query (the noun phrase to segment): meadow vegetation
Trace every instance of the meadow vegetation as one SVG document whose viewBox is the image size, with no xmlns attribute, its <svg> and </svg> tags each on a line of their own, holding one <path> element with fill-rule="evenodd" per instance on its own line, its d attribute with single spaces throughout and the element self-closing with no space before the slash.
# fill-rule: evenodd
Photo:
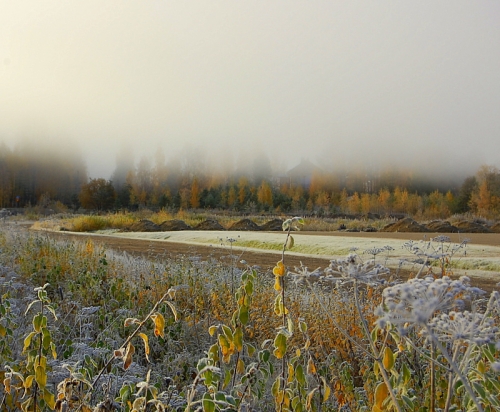
<svg viewBox="0 0 500 412">
<path fill-rule="evenodd" d="M 334 411 L 341 410 L 364 411 L 500 411 L 500 364 L 500 294 L 494 290 L 490 296 L 470 285 L 468 278 L 453 276 L 453 258 L 465 244 L 452 244 L 445 235 L 428 242 L 424 258 L 435 265 L 422 265 L 410 280 L 403 282 L 381 264 L 386 248 L 363 251 L 332 262 L 321 271 L 287 267 L 287 249 L 293 246 L 293 226 L 305 226 L 300 217 L 285 220 L 281 258 L 270 273 L 235 263 L 229 243 L 225 262 L 191 256 L 137 258 L 107 250 L 91 241 L 79 242 L 57 241 L 45 235 L 16 230 L 4 223 L 0 228 L 0 410 L 122 411 Z M 422 245 L 409 242 L 404 246 L 422 259 Z"/>
</svg>

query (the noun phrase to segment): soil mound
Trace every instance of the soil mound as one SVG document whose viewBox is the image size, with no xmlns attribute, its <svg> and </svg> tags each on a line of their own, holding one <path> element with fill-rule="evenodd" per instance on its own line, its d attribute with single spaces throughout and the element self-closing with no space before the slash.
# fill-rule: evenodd
<svg viewBox="0 0 500 412">
<path fill-rule="evenodd" d="M 381 229 L 381 232 L 427 232 L 429 231 L 425 226 L 421 225 L 412 219 L 410 218 L 404 218 L 392 224 L 387 225 Z"/>
<path fill-rule="evenodd" d="M 496 222 L 498 223 L 493 224 L 489 229 L 493 232 L 496 233 L 500 233 L 500 222 Z"/>
<path fill-rule="evenodd" d="M 427 229 L 432 232 L 445 233 L 458 233 L 459 231 L 460 230 L 456 227 L 452 225 L 447 221 L 443 221 L 437 220 L 431 222 L 426 225 Z"/>
<path fill-rule="evenodd" d="M 283 226 L 283 220 L 279 219 L 274 219 L 267 222 L 260 226 L 260 230 L 265 231 L 282 231 L 283 229 L 282 224 Z"/>
<path fill-rule="evenodd" d="M 246 218 L 232 224 L 228 229 L 228 230 L 241 231 L 256 231 L 260 230 L 260 228 L 256 223 L 251 220 L 247 218 Z"/>
<path fill-rule="evenodd" d="M 176 219 L 171 219 L 173 220 L 168 220 L 161 223 L 160 226 L 160 230 L 163 231 L 178 231 L 189 230 L 193 228 L 184 222 L 184 221 Z"/>
<path fill-rule="evenodd" d="M 195 230 L 225 230 L 225 228 L 216 220 L 211 219 L 207 219 L 194 227 Z"/>
<path fill-rule="evenodd" d="M 149 220 L 145 219 L 136 222 L 129 226 L 128 231 L 135 232 L 156 232 L 160 231 L 160 226 Z"/>
<path fill-rule="evenodd" d="M 472 221 L 461 221 L 455 224 L 459 232 L 464 233 L 491 233 L 492 231 L 485 226 L 479 223 Z"/>
</svg>

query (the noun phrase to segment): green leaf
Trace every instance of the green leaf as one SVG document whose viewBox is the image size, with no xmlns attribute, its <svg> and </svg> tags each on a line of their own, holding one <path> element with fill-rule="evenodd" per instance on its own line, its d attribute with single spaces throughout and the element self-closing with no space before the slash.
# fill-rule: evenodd
<svg viewBox="0 0 500 412">
<path fill-rule="evenodd" d="M 473 387 L 483 400 L 486 400 L 486 393 L 484 389 L 483 384 L 481 384 L 478 382 L 472 382 Z"/>
<path fill-rule="evenodd" d="M 402 399 L 405 404 L 410 410 L 414 410 L 414 403 L 411 398 L 407 397 L 409 396 L 401 395 Z"/>
<path fill-rule="evenodd" d="M 43 349 L 47 350 L 50 346 L 51 341 L 52 342 L 50 333 L 48 329 L 44 327 L 43 329 L 42 327 L 42 334 L 43 338 L 42 339 L 42 343 Z"/>
<path fill-rule="evenodd" d="M 43 317 L 44 317 L 42 313 L 39 313 L 33 317 L 33 328 L 36 333 L 40 333 L 41 332 Z"/>
<path fill-rule="evenodd" d="M 262 362 L 268 362 L 270 357 L 270 351 L 266 349 L 260 352 L 259 353 L 259 360 Z"/>
<path fill-rule="evenodd" d="M 47 381 L 47 376 L 45 367 L 41 365 L 37 365 L 35 369 L 35 379 L 40 388 L 45 388 Z"/>
<path fill-rule="evenodd" d="M 282 359 L 286 352 L 287 346 L 287 340 L 285 335 L 281 333 L 278 333 L 274 341 L 274 345 L 275 349 L 274 352 L 273 352 L 277 359 Z"/>
<path fill-rule="evenodd" d="M 240 322 L 244 325 L 248 324 L 249 318 L 249 307 L 244 305 L 239 308 L 239 318 Z"/>
<path fill-rule="evenodd" d="M 208 393 L 204 393 L 202 403 L 203 407 L 203 411 L 206 412 L 214 412 L 215 410 L 215 404 Z"/>
<path fill-rule="evenodd" d="M 237 327 L 235 330 L 234 335 L 234 344 L 236 348 L 236 349 L 239 353 L 243 348 L 243 332 L 241 327 Z"/>
<path fill-rule="evenodd" d="M 306 378 L 304 372 L 303 366 L 299 364 L 296 369 L 295 371 L 295 375 L 298 382 L 303 386 L 307 385 L 306 384 Z"/>
<path fill-rule="evenodd" d="M 231 370 L 227 369 L 225 373 L 223 387 L 224 388 L 228 386 L 230 382 L 232 377 Z"/>
<path fill-rule="evenodd" d="M 36 332 L 32 332 L 28 334 L 24 340 L 23 353 L 28 349 L 31 343 L 32 338 L 37 334 Z"/>
<path fill-rule="evenodd" d="M 307 323 L 303 321 L 300 321 L 299 324 L 299 328 L 302 333 L 306 333 L 307 331 Z"/>
<path fill-rule="evenodd" d="M 411 372 L 409 368 L 406 363 L 403 363 L 402 370 L 403 368 L 403 381 L 405 385 L 407 385 L 411 379 Z"/>
<path fill-rule="evenodd" d="M 230 328 L 226 325 L 222 325 L 222 327 L 224 334 L 229 342 L 233 342 L 234 338 L 233 339 L 233 334 Z"/>
<path fill-rule="evenodd" d="M 245 287 L 245 291 L 250 297 L 253 294 L 254 286 L 252 281 L 250 280 L 246 282 Z"/>
<path fill-rule="evenodd" d="M 245 345 L 247 349 L 248 353 L 249 356 L 253 356 L 254 352 L 255 354 L 256 349 L 253 345 L 246 343 Z"/>
</svg>

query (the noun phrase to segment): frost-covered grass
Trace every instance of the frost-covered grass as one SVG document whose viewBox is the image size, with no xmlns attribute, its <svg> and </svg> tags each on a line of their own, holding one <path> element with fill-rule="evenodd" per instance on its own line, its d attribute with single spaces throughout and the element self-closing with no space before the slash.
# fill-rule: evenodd
<svg viewBox="0 0 500 412">
<path fill-rule="evenodd" d="M 404 248 L 404 242 L 397 239 L 377 238 L 375 233 L 362 237 L 335 235 L 315 235 L 298 232 L 293 232 L 294 247 L 286 252 L 289 254 L 318 257 L 330 259 L 341 257 L 353 251 L 363 251 L 386 246 L 392 248 L 376 257 L 389 267 L 394 269 L 403 265 L 407 268 L 418 266 L 422 259 Z M 280 251 L 283 246 L 283 233 L 277 232 L 270 233 L 254 232 L 208 231 L 181 231 L 183 232 L 119 233 L 102 232 L 103 235 L 108 235 L 129 238 L 203 245 L 210 245 L 214 247 L 227 247 L 226 240 L 230 238 L 236 240 L 232 245 L 234 250 L 245 251 Z M 450 263 L 458 275 L 498 277 L 500 282 L 500 247 L 468 243 L 465 247 L 459 250 Z M 427 234 L 421 234 L 421 240 L 414 242 L 426 248 L 430 244 Z M 463 236 L 455 235 L 453 241 L 448 241 L 447 245 L 460 245 L 459 241 L 463 241 Z"/>
<path fill-rule="evenodd" d="M 13 225 L 0 225 L 0 375 L 0 410 L 38 409 L 77 410 L 199 410 L 210 411 L 235 410 L 337 410 L 344 405 L 352 410 L 428 410 L 431 403 L 443 410 L 500 410 L 498 398 L 500 300 L 496 291 L 489 298 L 454 273 L 453 262 L 475 253 L 472 245 L 454 244 L 446 240 L 379 245 L 375 240 L 336 238 L 346 251 L 357 247 L 356 254 L 334 259 L 325 270 L 287 272 L 287 255 L 313 241 L 321 245 L 332 237 L 294 234 L 295 244 L 291 251 L 282 251 L 282 259 L 270 273 L 248 268 L 242 270 L 231 265 L 233 258 L 201 260 L 198 256 L 151 256 L 147 259 L 110 251 L 89 241 L 76 242 L 56 241 L 42 234 L 21 232 Z M 394 279 L 395 272 L 383 265 L 389 257 L 399 259 L 401 254 L 426 270 L 419 278 L 404 282 Z M 222 233 L 212 239 L 214 245 L 231 237 L 234 247 L 245 242 L 258 242 L 242 233 Z M 290 233 L 276 233 L 273 245 L 283 245 Z M 206 232 L 186 241 L 199 242 L 215 234 Z M 264 243 L 274 238 L 257 232 Z M 170 234 L 169 240 L 188 234 Z"/>
</svg>

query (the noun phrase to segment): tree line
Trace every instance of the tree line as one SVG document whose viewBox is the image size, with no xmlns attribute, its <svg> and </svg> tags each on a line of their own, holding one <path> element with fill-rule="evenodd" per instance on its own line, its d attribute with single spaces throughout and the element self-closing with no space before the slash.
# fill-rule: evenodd
<svg viewBox="0 0 500 412">
<path fill-rule="evenodd" d="M 265 212 L 311 214 L 326 216 L 342 213 L 364 215 L 371 213 L 380 215 L 405 214 L 426 219 L 445 218 L 453 214 L 470 213 L 489 218 L 500 218 L 500 171 L 494 167 L 482 166 L 475 175 L 467 178 L 457 188 L 445 190 L 411 191 L 407 188 L 398 186 L 391 188 L 384 186 L 375 189 L 372 183 L 364 185 L 364 190 L 356 191 L 340 185 L 338 176 L 317 172 L 313 174 L 307 184 L 293 182 L 291 178 L 264 178 L 258 181 L 244 176 L 237 177 L 189 176 L 159 177 L 153 169 L 150 173 L 140 173 L 136 170 L 130 170 L 123 185 L 115 185 L 112 180 L 93 179 L 83 187 L 80 198 L 83 206 L 95 209 L 135 209 L 143 207 L 179 210 L 197 209 L 227 210 L 246 213 L 256 213 Z M 103 198 L 107 198 L 107 203 L 103 204 Z"/>
<path fill-rule="evenodd" d="M 15 149 L 11 149 L 6 145 L 0 142 L 0 208 L 36 206 L 41 201 L 45 202 L 50 199 L 59 201 L 72 208 L 79 204 L 79 194 L 83 186 L 88 181 L 85 163 L 77 154 L 56 148 L 47 148 L 35 147 L 27 143 L 18 145 Z"/>
<path fill-rule="evenodd" d="M 84 161 L 78 155 L 60 151 L 34 149 L 27 145 L 21 145 L 13 150 L 0 143 L 0 208 L 35 206 L 48 200 L 58 201 L 72 209 L 115 210 L 147 208 L 227 210 L 242 213 L 259 213 L 263 212 L 329 215 L 344 213 L 360 215 L 371 213 L 382 215 L 403 214 L 424 218 L 445 218 L 453 214 L 468 212 L 488 218 L 500 218 L 500 170 L 491 166 L 483 166 L 472 176 L 467 177 L 461 184 L 444 187 L 416 177 L 412 171 L 392 170 L 369 174 L 364 170 L 334 173 L 315 169 L 307 176 L 295 177 L 284 173 L 271 175 L 272 169 L 264 158 L 253 173 L 202 170 L 194 163 L 186 163 L 183 167 L 168 165 L 161 157 L 152 165 L 144 158 L 136 166 L 132 160 L 119 162 L 110 180 L 102 178 L 88 179 Z"/>
</svg>

